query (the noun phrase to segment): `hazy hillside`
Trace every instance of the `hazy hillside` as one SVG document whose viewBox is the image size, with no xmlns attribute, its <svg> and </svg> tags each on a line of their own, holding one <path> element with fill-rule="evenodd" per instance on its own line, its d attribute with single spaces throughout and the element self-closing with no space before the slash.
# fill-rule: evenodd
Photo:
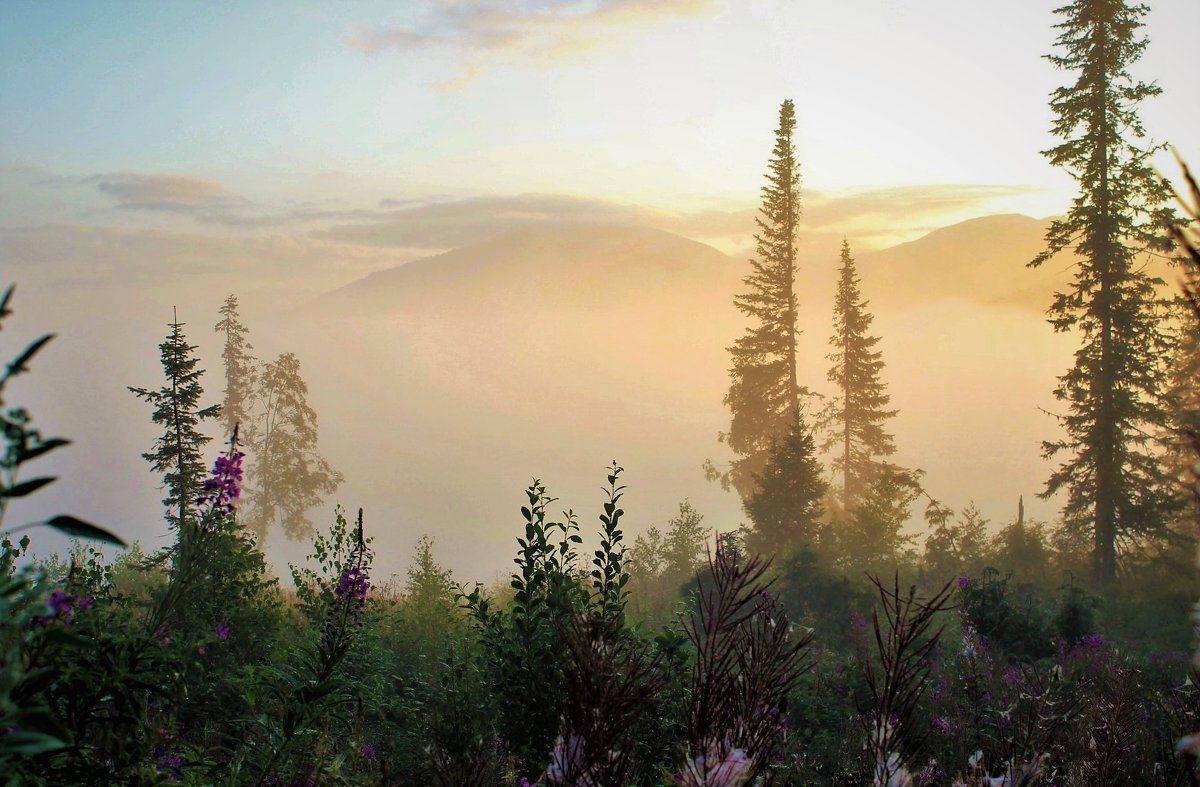
<svg viewBox="0 0 1200 787">
<path fill-rule="evenodd" d="M 304 340 L 314 372 L 315 389 L 332 407 L 321 416 L 337 430 L 329 439 L 349 479 L 347 490 L 384 509 L 413 512 L 401 544 L 423 531 L 438 532 L 465 566 L 495 565 L 489 555 L 505 546 L 499 522 L 511 520 L 521 484 L 542 475 L 569 505 L 590 504 L 600 465 L 615 456 L 629 468 L 631 531 L 664 519 L 686 495 L 720 527 L 734 527 L 741 517 L 737 500 L 701 479 L 699 463 L 725 456 L 715 436 L 729 424 L 722 400 L 727 387 L 728 346 L 741 330 L 742 319 L 730 302 L 749 266 L 704 245 L 658 230 L 614 226 L 517 232 L 376 273 L 328 294 L 303 311 L 319 316 L 306 327 L 287 329 L 291 341 Z M 1012 295 L 993 297 L 1000 285 L 1023 275 L 1045 282 L 1047 275 L 1022 268 L 1041 232 L 1039 221 L 1000 215 L 957 225 L 896 248 L 860 256 L 865 293 L 871 296 L 894 403 L 902 411 L 894 424 L 902 462 L 925 469 L 931 492 L 964 497 L 946 501 L 960 507 L 972 496 L 997 521 L 1008 516 L 1018 495 L 1038 492 L 1044 472 L 1037 445 L 1054 425 L 1037 408 L 1049 406 L 1054 378 L 1068 363 L 1070 341 L 1051 332 L 1037 306 Z M 824 392 L 836 253 L 801 259 L 802 373 L 811 387 Z M 1053 507 L 1033 502 L 1031 515 L 1050 515 Z M 469 472 L 470 488 L 453 488 Z"/>
<path fill-rule="evenodd" d="M 668 232 L 643 227 L 614 225 L 610 226 L 573 226 L 519 231 L 377 272 L 328 294 L 317 303 L 319 308 L 342 312 L 387 311 L 418 311 L 424 313 L 449 307 L 487 308 L 504 311 L 527 306 L 595 308 L 614 301 L 640 301 L 645 295 L 654 295 L 653 303 L 708 307 L 710 298 L 728 291 L 744 274 L 737 262 L 711 247 Z"/>
<path fill-rule="evenodd" d="M 701 461 L 726 458 L 716 434 L 727 427 L 728 347 L 743 325 L 731 302 L 749 265 L 701 243 L 658 230 L 613 225 L 520 231 L 380 271 L 310 300 L 299 296 L 309 281 L 290 282 L 297 295 L 244 311 L 257 355 L 268 359 L 285 350 L 297 352 L 320 420 L 323 452 L 348 479 L 336 499 L 366 509 L 379 540 L 382 571 L 401 570 L 418 535 L 434 532 L 448 564 L 466 578 L 504 572 L 523 487 L 536 475 L 588 524 L 598 511 L 601 470 L 614 457 L 628 467 L 630 532 L 664 521 L 687 496 L 714 526 L 733 527 L 741 518 L 738 501 L 701 477 Z M 926 469 L 928 487 L 958 507 L 973 497 L 993 519 L 1007 518 L 1018 494 L 1026 494 L 1031 516 L 1050 516 L 1055 507 L 1030 500 L 1047 473 L 1037 448 L 1054 424 L 1037 408 L 1050 406 L 1054 377 L 1066 368 L 1072 343 L 1046 326 L 1041 313 L 1050 297 L 1049 275 L 1022 268 L 1040 238 L 1040 223 L 1017 215 L 967 221 L 889 250 L 859 254 L 864 293 L 871 299 L 894 406 L 902 411 L 894 423 L 901 463 Z M 145 409 L 124 386 L 153 384 L 159 372 L 156 347 L 175 302 L 207 369 L 205 398 L 215 402 L 222 387 L 219 348 L 211 331 L 222 292 L 237 286 L 225 276 L 201 280 L 192 275 L 163 283 L 155 300 L 126 304 L 23 282 L 15 326 L 29 334 L 46 311 L 32 306 L 36 294 L 47 310 L 64 297 L 74 306 L 45 327 L 62 333 L 36 374 L 22 380 L 21 401 L 53 401 L 35 414 L 54 431 L 76 439 L 76 450 L 62 454 L 63 493 L 85 511 L 138 537 L 159 533 L 161 523 L 155 477 L 138 457 L 156 433 Z M 801 372 L 810 387 L 825 392 L 830 312 L 838 250 L 807 244 L 800 259 Z M 299 557 L 306 547 L 272 540 L 275 561 Z M 119 484 L 100 483 L 100 468 L 119 468 Z M 98 406 L 112 419 L 90 417 Z"/>
</svg>

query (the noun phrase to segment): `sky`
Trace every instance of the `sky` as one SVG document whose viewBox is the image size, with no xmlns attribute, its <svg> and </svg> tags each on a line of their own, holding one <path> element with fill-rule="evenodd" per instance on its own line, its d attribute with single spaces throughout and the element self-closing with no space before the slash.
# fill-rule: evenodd
<svg viewBox="0 0 1200 787">
<path fill-rule="evenodd" d="M 867 214 L 859 227 L 905 232 L 988 212 L 1058 213 L 1071 194 L 1071 181 L 1037 154 L 1052 143 L 1047 96 L 1064 79 L 1041 56 L 1052 49 L 1053 3 L 871 0 L 841 3 L 753 0 L 424 0 L 342 3 L 39 3 L 17 0 L 0 5 L 0 162 L 5 180 L 0 226 L 10 228 L 54 221 L 124 227 L 186 229 L 205 234 L 302 233 L 382 219 L 380 215 L 486 197 L 555 194 L 680 215 L 753 209 L 781 99 L 797 102 L 797 144 L 810 205 L 896 187 L 920 188 L 922 200 L 903 218 Z M 1189 152 L 1200 109 L 1187 84 L 1200 9 L 1192 0 L 1154 2 L 1145 24 L 1151 44 L 1136 71 L 1165 89 L 1142 110 L 1150 136 Z"/>
<path fill-rule="evenodd" d="M 152 347 L 166 303 L 211 311 L 234 285 L 254 317 L 294 307 L 372 272 L 519 228 L 573 222 L 638 224 L 675 232 L 744 259 L 753 242 L 754 215 L 782 99 L 794 99 L 805 208 L 800 240 L 851 237 L 859 250 L 880 249 L 966 219 L 1003 212 L 1042 218 L 1062 213 L 1074 193 L 1073 181 L 1038 154 L 1053 144 L 1048 94 L 1067 79 L 1042 57 L 1053 49 L 1056 2 L 957 0 L 413 0 L 403 2 L 0 2 L 0 283 L 11 279 L 54 331 L 102 322 L 111 335 Z M 1184 159 L 1200 162 L 1200 106 L 1192 83 L 1200 6 L 1195 0 L 1152 1 L 1144 30 L 1150 43 L 1133 74 L 1163 87 L 1140 111 L 1151 140 L 1174 144 Z M 122 366 L 111 347 L 79 345 L 64 357 L 94 360 L 74 386 L 103 380 L 105 364 L 122 381 L 153 379 L 154 353 Z M 46 410 L 72 424 L 72 407 L 47 402 Z M 893 322 L 929 332 L 917 312 Z M 1177 170 L 1169 154 L 1155 159 L 1168 176 Z M 118 291 L 139 296 L 103 311 Z M 118 440 L 133 453 L 141 433 Z"/>
</svg>

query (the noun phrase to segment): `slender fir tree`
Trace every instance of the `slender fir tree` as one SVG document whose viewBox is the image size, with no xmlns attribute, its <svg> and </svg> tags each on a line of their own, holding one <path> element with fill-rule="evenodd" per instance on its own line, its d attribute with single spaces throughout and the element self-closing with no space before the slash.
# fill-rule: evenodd
<svg viewBox="0 0 1200 787">
<path fill-rule="evenodd" d="M 720 436 L 737 456 L 723 477 L 709 469 L 710 477 L 720 477 L 724 485 L 732 485 L 745 501 L 756 488 L 755 477 L 764 470 L 774 445 L 802 422 L 803 398 L 810 393 L 798 383 L 797 360 L 797 298 L 795 292 L 797 264 L 796 237 L 800 212 L 800 175 L 793 142 L 795 118 L 793 101 L 787 99 L 781 105 L 775 143 L 762 192 L 761 214 L 757 219 L 757 258 L 750 261 L 752 272 L 743 280 L 748 290 L 735 298 L 735 306 L 753 322 L 729 350 L 732 358 L 731 385 L 724 401 L 730 408 L 732 417 L 729 432 Z"/>
<path fill-rule="evenodd" d="M 837 392 L 822 415 L 822 422 L 829 430 L 821 446 L 822 451 L 836 451 L 833 467 L 842 476 L 841 503 L 844 510 L 851 511 L 862 497 L 869 485 L 888 465 L 879 459 L 895 453 L 892 436 L 882 426 L 899 411 L 885 409 L 891 400 L 880 377 L 884 364 L 881 351 L 875 349 L 879 339 L 868 334 L 873 319 L 860 295 L 858 276 L 848 242 L 843 240 L 839 282 L 834 304 L 834 332 L 830 341 L 833 350 L 828 357 L 832 363 L 827 379 L 836 386 Z"/>
<path fill-rule="evenodd" d="M 290 539 L 299 539 L 310 534 L 313 528 L 306 512 L 323 501 L 323 496 L 334 493 L 344 478 L 316 453 L 318 434 L 316 413 L 307 403 L 308 387 L 301 377 L 299 361 L 293 353 L 285 353 L 262 368 L 254 399 L 253 415 L 247 435 L 247 443 L 252 461 L 247 476 L 248 495 L 247 508 L 243 521 L 264 540 L 271 525 L 278 523 Z"/>
<path fill-rule="evenodd" d="M 1073 367 L 1061 377 L 1054 395 L 1068 406 L 1060 418 L 1067 436 L 1043 443 L 1045 457 L 1067 456 L 1047 481 L 1044 498 L 1065 489 L 1064 522 L 1069 527 L 1091 530 L 1095 572 L 1104 581 L 1116 576 L 1118 549 L 1159 535 L 1174 499 L 1152 445 L 1152 435 L 1162 434 L 1167 424 L 1161 397 L 1165 386 L 1164 359 L 1170 357 L 1172 340 L 1163 322 L 1162 280 L 1147 273 L 1136 256 L 1144 251 L 1170 248 L 1161 234 L 1164 223 L 1171 221 L 1166 188 L 1147 162 L 1156 147 L 1136 144 L 1146 135 L 1135 109 L 1141 100 L 1159 94 L 1159 87 L 1131 79 L 1127 69 L 1141 56 L 1147 41 L 1137 33 L 1148 7 L 1115 0 L 1077 0 L 1058 9 L 1059 53 L 1047 56 L 1058 68 L 1076 73 L 1076 82 L 1053 92 L 1050 105 L 1056 116 L 1052 132 L 1064 141 L 1043 153 L 1074 176 L 1081 190 L 1063 219 L 1053 222 L 1047 234 L 1047 248 L 1029 264 L 1036 267 L 1063 249 L 1073 248 L 1080 259 L 1069 292 L 1057 293 L 1048 313 L 1050 322 L 1057 331 L 1075 331 L 1081 342 Z"/>
<path fill-rule="evenodd" d="M 232 434 L 236 425 L 243 424 L 243 430 L 248 425 L 249 411 L 255 380 L 256 361 L 249 353 L 253 348 L 246 338 L 248 329 L 241 323 L 236 296 L 230 293 L 219 312 L 221 318 L 213 329 L 224 338 L 222 357 L 225 368 L 225 386 L 222 412 L 226 437 Z"/>
<path fill-rule="evenodd" d="M 179 322 L 176 315 L 165 341 L 159 346 L 166 383 L 158 390 L 129 387 L 130 392 L 154 406 L 152 421 L 163 427 L 163 433 L 155 440 L 153 451 L 141 455 L 155 471 L 162 473 L 168 496 L 162 501 L 168 510 L 166 519 L 180 529 L 188 522 L 206 470 L 201 448 L 212 439 L 199 431 L 201 421 L 219 416 L 221 406 L 199 407 L 203 391 L 200 380 L 204 370 L 198 368 L 199 360 L 193 353 L 196 347 L 188 344 L 183 331 L 184 324 Z"/>
</svg>

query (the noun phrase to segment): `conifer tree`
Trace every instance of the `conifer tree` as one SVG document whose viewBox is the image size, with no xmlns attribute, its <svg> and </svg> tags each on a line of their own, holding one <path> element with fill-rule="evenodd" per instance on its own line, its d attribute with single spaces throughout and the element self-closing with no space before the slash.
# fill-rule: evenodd
<svg viewBox="0 0 1200 787">
<path fill-rule="evenodd" d="M 230 293 L 219 312 L 221 318 L 213 329 L 224 338 L 222 357 L 225 367 L 225 386 L 222 412 L 226 436 L 231 435 L 237 424 L 248 425 L 249 412 L 255 377 L 256 361 L 249 353 L 253 348 L 246 339 L 248 329 L 241 323 L 236 296 Z"/>
<path fill-rule="evenodd" d="M 301 377 L 299 361 L 293 353 L 283 353 L 273 362 L 264 365 L 259 378 L 247 440 L 251 461 L 247 474 L 248 500 L 244 522 L 264 539 L 271 525 L 279 522 L 288 538 L 297 539 L 308 535 L 313 529 L 306 512 L 322 502 L 323 496 L 334 493 L 344 478 L 316 453 L 318 434 L 316 413 L 307 403 L 308 387 Z"/>
<path fill-rule="evenodd" d="M 204 370 L 198 368 L 199 360 L 193 353 L 196 347 L 188 344 L 183 331 L 184 324 L 179 322 L 176 316 L 165 341 L 160 344 L 160 354 L 166 382 L 159 390 L 129 387 L 130 392 L 154 406 L 152 421 L 163 427 L 163 434 L 155 439 L 153 451 L 141 455 L 155 471 L 162 473 L 168 496 L 162 501 L 168 510 L 167 520 L 180 528 L 190 519 L 193 501 L 199 492 L 206 470 L 201 448 L 212 439 L 199 431 L 201 421 L 219 416 L 221 406 L 199 407 L 203 389 L 199 383 Z M 173 517 L 170 512 L 172 508 L 177 512 Z"/>
<path fill-rule="evenodd" d="M 1136 255 L 1145 250 L 1170 248 L 1158 232 L 1172 218 L 1165 204 L 1168 192 L 1146 160 L 1156 148 L 1135 144 L 1146 135 L 1135 109 L 1142 99 L 1159 94 L 1159 87 L 1132 79 L 1127 68 L 1141 56 L 1147 41 L 1137 34 L 1146 5 L 1129 5 L 1121 0 L 1077 0 L 1056 10 L 1065 19 L 1057 25 L 1060 54 L 1047 56 L 1058 68 L 1078 73 L 1074 84 L 1054 90 L 1050 105 L 1056 116 L 1053 133 L 1064 140 L 1043 154 L 1073 175 L 1081 190 L 1064 217 L 1050 225 L 1046 249 L 1029 264 L 1037 267 L 1059 251 L 1072 247 L 1080 259 L 1069 292 L 1055 294 L 1048 319 L 1057 331 L 1075 331 L 1081 342 L 1073 367 L 1061 377 L 1054 395 L 1068 406 L 1060 418 L 1067 436 L 1043 443 L 1044 456 L 1068 455 L 1048 479 L 1043 497 L 1065 489 L 1064 523 L 1093 533 L 1094 567 L 1099 579 L 1112 579 L 1116 572 L 1118 548 L 1161 533 L 1166 512 L 1175 504 L 1166 478 L 1152 450 L 1151 435 L 1162 433 L 1167 423 L 1161 399 L 1165 383 L 1163 360 L 1170 355 L 1171 340 L 1162 323 L 1163 302 L 1156 290 L 1164 282 L 1146 272 Z"/>
<path fill-rule="evenodd" d="M 775 143 L 769 163 L 757 225 L 757 258 L 750 261 L 752 271 L 744 280 L 747 290 L 735 298 L 735 306 L 753 322 L 729 350 L 732 356 L 731 385 L 724 401 L 730 408 L 732 417 L 729 432 L 720 436 L 737 456 L 723 478 L 710 466 L 709 477 L 720 477 L 724 485 L 732 485 L 745 501 L 755 489 L 755 476 L 763 471 L 776 441 L 784 439 L 802 420 L 802 399 L 810 393 L 799 384 L 797 371 L 798 305 L 795 289 L 797 265 L 796 237 L 800 212 L 800 175 L 793 142 L 795 117 L 793 101 L 787 99 L 781 105 Z"/>
<path fill-rule="evenodd" d="M 868 334 L 873 317 L 866 311 L 867 303 L 861 299 L 858 277 L 848 243 L 843 240 L 838 287 L 834 304 L 834 333 L 830 341 L 833 350 L 828 357 L 832 363 L 827 379 L 836 386 L 837 392 L 825 410 L 822 421 L 830 429 L 820 449 L 837 452 L 832 466 L 842 475 L 841 503 L 844 510 L 850 511 L 861 498 L 869 484 L 887 466 L 879 458 L 892 455 L 895 450 L 891 435 L 884 431 L 883 424 L 898 412 L 885 409 L 891 400 L 879 376 L 884 366 L 881 351 L 874 349 L 879 339 Z"/>
<path fill-rule="evenodd" d="M 777 442 L 762 472 L 755 477 L 756 489 L 744 502 L 744 509 L 754 525 L 747 545 L 752 552 L 771 553 L 790 543 L 816 543 L 820 529 L 819 519 L 823 513 L 822 498 L 827 488 L 815 456 L 815 443 L 810 432 L 798 421 L 782 440 Z"/>
</svg>

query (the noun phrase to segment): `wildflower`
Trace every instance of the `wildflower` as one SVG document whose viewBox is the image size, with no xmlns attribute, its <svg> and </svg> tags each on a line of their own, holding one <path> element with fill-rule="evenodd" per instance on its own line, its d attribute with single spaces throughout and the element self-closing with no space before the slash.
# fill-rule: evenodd
<svg viewBox="0 0 1200 787">
<path fill-rule="evenodd" d="M 52 610 L 58 615 L 69 617 L 74 612 L 74 598 L 62 591 L 56 590 L 51 593 L 47 601 Z"/>
<path fill-rule="evenodd" d="M 160 747 L 155 749 L 153 754 L 155 758 L 156 769 L 161 773 L 166 773 L 170 781 L 177 781 L 180 776 L 180 770 L 182 766 L 182 758 L 177 750 L 167 750 Z"/>
<path fill-rule="evenodd" d="M 1082 638 L 1081 643 L 1084 647 L 1095 649 L 1104 646 L 1105 642 L 1101 635 L 1093 632 Z"/>
<path fill-rule="evenodd" d="M 240 497 L 240 485 L 243 478 L 242 461 L 244 454 L 233 449 L 230 453 L 219 455 L 215 461 L 211 475 L 203 481 L 201 494 L 196 499 L 197 505 L 211 505 L 211 512 L 214 517 L 228 516 L 233 513 L 235 500 Z M 206 530 L 211 529 L 212 517 L 206 517 L 204 526 Z"/>
<path fill-rule="evenodd" d="M 969 578 L 965 576 L 960 576 L 957 581 L 958 586 L 960 589 L 964 589 L 969 586 L 970 582 Z"/>
<path fill-rule="evenodd" d="M 1017 667 L 1012 667 L 1004 671 L 1002 678 L 1006 684 L 1012 685 L 1020 681 L 1021 677 L 1021 672 Z"/>
<path fill-rule="evenodd" d="M 947 734 L 953 731 L 953 725 L 946 720 L 940 717 L 933 717 L 931 721 L 931 726 L 936 730 L 942 733 Z"/>
<path fill-rule="evenodd" d="M 360 508 L 359 513 L 357 542 L 345 567 L 342 571 L 334 590 L 334 598 L 326 614 L 325 622 L 322 627 L 321 641 L 324 646 L 343 635 L 347 629 L 356 627 L 360 622 L 369 588 L 368 569 L 370 554 L 365 545 L 362 527 L 362 512 Z"/>
<path fill-rule="evenodd" d="M 214 632 L 220 641 L 227 641 L 230 633 L 230 627 L 223 623 L 217 623 L 214 627 Z"/>
<path fill-rule="evenodd" d="M 170 635 L 168 627 L 164 624 L 158 627 L 155 632 L 155 636 L 158 640 L 159 645 L 164 647 L 170 645 L 173 640 Z"/>
<path fill-rule="evenodd" d="M 197 655 L 205 655 L 207 651 L 206 646 L 202 645 L 198 645 L 196 648 Z"/>
<path fill-rule="evenodd" d="M 364 759 L 373 760 L 376 756 L 376 749 L 371 743 L 363 743 L 359 749 L 359 753 Z"/>
</svg>

